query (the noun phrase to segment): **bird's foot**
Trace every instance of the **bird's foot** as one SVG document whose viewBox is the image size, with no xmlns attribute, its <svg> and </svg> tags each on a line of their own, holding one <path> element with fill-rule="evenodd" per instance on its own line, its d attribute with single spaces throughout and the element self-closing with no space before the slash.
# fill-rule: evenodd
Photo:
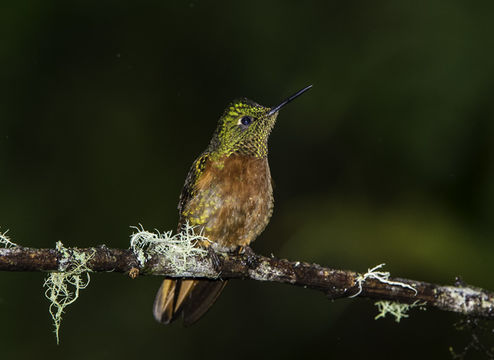
<svg viewBox="0 0 494 360">
<path fill-rule="evenodd" d="M 213 246 L 210 246 L 206 249 L 208 249 L 208 255 L 211 260 L 213 267 L 215 271 L 221 273 L 222 262 L 219 256 L 212 247 Z"/>
<path fill-rule="evenodd" d="M 259 259 L 257 254 L 253 251 L 251 247 L 247 246 L 242 246 L 239 253 L 243 253 L 245 255 L 247 266 L 251 268 L 257 267 L 259 263 Z"/>
</svg>

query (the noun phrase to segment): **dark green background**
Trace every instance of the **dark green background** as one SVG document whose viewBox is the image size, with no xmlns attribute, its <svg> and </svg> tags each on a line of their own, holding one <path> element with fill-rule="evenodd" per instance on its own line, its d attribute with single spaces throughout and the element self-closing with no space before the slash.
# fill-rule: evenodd
<svg viewBox="0 0 494 360">
<path fill-rule="evenodd" d="M 0 6 L 0 78 L 3 91 L 0 103 L 0 227 L 22 246 L 51 247 L 60 239 L 67 246 L 92 246 L 127 247 L 132 225 L 142 224 L 146 229 L 174 230 L 177 220 L 176 203 L 189 166 L 206 146 L 226 103 L 237 96 L 246 96 L 262 104 L 273 105 L 303 86 L 314 83 L 314 88 L 282 111 L 270 141 L 270 162 L 275 184 L 276 207 L 271 223 L 253 247 L 257 252 L 361 271 L 385 261 L 392 275 L 451 284 L 457 274 L 473 285 L 494 289 L 493 271 L 494 197 L 494 56 L 492 15 L 494 4 L 454 0 L 425 2 L 377 1 L 288 2 L 134 1 L 104 2 L 69 1 L 3 2 Z M 94 274 L 89 288 L 82 291 L 80 301 L 68 308 L 61 328 L 61 346 L 56 346 L 42 285 L 42 273 L 0 273 L 1 359 L 122 359 L 257 358 L 262 356 L 299 358 L 311 355 L 321 358 L 449 358 L 449 345 L 459 350 L 468 342 L 468 336 L 453 329 L 457 316 L 431 310 L 415 311 L 398 325 L 392 319 L 372 320 L 377 312 L 371 301 L 358 299 L 330 302 L 320 293 L 284 285 L 233 280 L 209 314 L 191 329 L 180 325 L 162 326 L 153 321 L 150 308 L 161 279 L 148 277 L 133 281 L 119 274 Z"/>
</svg>

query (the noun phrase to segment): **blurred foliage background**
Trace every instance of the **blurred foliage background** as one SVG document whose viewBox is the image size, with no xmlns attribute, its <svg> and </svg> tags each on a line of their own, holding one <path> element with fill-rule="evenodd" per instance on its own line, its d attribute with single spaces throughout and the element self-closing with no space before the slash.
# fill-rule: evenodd
<svg viewBox="0 0 494 360">
<path fill-rule="evenodd" d="M 458 275 L 473 285 L 494 289 L 493 271 L 494 197 L 494 53 L 492 16 L 494 3 L 453 0 L 424 2 L 362 1 L 338 2 L 125 1 L 113 2 L 70 1 L 7 1 L 0 5 L 0 74 L 3 91 L 0 103 L 0 224 L 18 244 L 35 247 L 52 247 L 60 239 L 67 247 L 99 245 L 127 248 L 132 225 L 168 230 L 176 228 L 178 196 L 191 162 L 206 146 L 226 103 L 242 95 L 271 106 L 309 83 L 315 88 L 282 111 L 270 141 L 270 162 L 275 184 L 276 209 L 270 225 L 253 246 L 257 252 L 361 271 L 385 261 L 392 275 L 449 284 Z M 208 315 L 192 328 L 158 325 L 151 316 L 151 305 L 161 279 L 148 277 L 133 281 L 118 274 L 95 274 L 78 302 L 67 309 L 61 331 L 61 346 L 56 346 L 40 273 L 4 273 L 0 275 L 1 359 L 216 358 L 250 358 L 264 356 L 295 358 L 311 355 L 320 358 L 449 358 L 448 346 L 461 350 L 469 341 L 468 333 L 455 331 L 456 315 L 431 311 L 416 311 L 398 325 L 391 319 L 373 321 L 377 311 L 371 301 L 357 299 L 329 302 L 320 293 L 283 285 L 233 280 Z"/>
</svg>

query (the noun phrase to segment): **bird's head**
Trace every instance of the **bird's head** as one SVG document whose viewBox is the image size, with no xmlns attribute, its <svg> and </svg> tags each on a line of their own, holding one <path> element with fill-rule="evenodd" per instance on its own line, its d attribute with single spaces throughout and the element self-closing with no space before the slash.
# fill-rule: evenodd
<svg viewBox="0 0 494 360">
<path fill-rule="evenodd" d="M 268 150 L 268 138 L 275 124 L 280 109 L 288 103 L 312 87 L 312 85 L 299 91 L 295 94 L 291 96 L 278 105 L 273 107 L 265 107 L 245 98 L 235 100 L 229 104 L 220 118 L 215 132 L 208 149 L 209 153 L 214 156 L 229 156 L 233 154 L 239 154 L 262 158 L 267 156 Z"/>
</svg>

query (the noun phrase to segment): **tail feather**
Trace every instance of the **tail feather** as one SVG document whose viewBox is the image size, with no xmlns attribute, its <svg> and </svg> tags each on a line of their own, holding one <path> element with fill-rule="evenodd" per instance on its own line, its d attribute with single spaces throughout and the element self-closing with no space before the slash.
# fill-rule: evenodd
<svg viewBox="0 0 494 360">
<path fill-rule="evenodd" d="M 193 280 L 178 280 L 166 279 L 163 282 L 156 296 L 153 308 L 153 314 L 156 320 L 167 325 L 177 319 L 180 314 L 183 314 L 184 322 L 185 326 L 191 325 L 202 317 L 214 303 L 220 294 L 227 282 L 223 281 Z"/>
<path fill-rule="evenodd" d="M 173 313 L 175 301 L 175 291 L 177 287 L 177 281 L 167 279 L 163 281 L 156 295 L 153 307 L 153 314 L 156 320 L 163 323 L 167 324 L 171 322 L 173 317 Z"/>
<path fill-rule="evenodd" d="M 202 280 L 197 282 L 196 286 L 195 286 L 191 295 L 183 305 L 183 320 L 185 326 L 190 326 L 201 318 L 210 308 L 215 302 L 228 282 L 226 281 L 214 281 Z"/>
</svg>

